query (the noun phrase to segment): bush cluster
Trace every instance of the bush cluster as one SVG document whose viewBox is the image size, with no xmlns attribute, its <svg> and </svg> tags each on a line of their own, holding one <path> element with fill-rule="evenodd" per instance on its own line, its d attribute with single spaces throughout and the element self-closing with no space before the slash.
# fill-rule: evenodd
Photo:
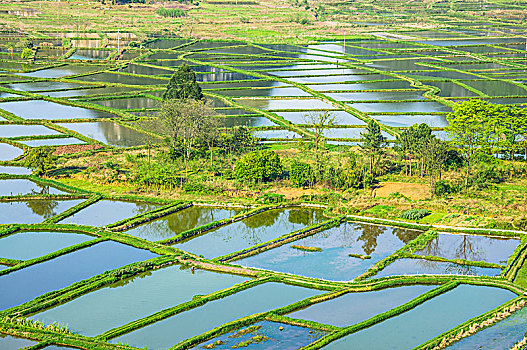
<svg viewBox="0 0 527 350">
<path fill-rule="evenodd" d="M 413 221 L 419 220 L 431 214 L 431 211 L 426 209 L 408 209 L 410 210 L 403 211 L 400 216 L 401 218 L 409 220 L 415 220 Z"/>
</svg>

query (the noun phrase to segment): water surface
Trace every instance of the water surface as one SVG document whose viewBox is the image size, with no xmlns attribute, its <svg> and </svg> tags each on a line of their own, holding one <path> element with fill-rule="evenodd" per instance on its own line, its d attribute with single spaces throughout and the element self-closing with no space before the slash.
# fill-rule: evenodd
<svg viewBox="0 0 527 350">
<path fill-rule="evenodd" d="M 201 349 L 205 346 L 221 341 L 222 343 L 214 347 L 214 349 L 231 349 L 241 343 L 247 341 L 256 336 L 264 336 L 265 341 L 253 343 L 248 346 L 249 349 L 274 350 L 295 350 L 307 345 L 327 334 L 327 332 L 318 330 L 310 330 L 312 329 L 282 323 L 266 321 L 262 321 L 249 326 L 259 328 L 254 331 L 241 335 L 236 332 L 242 331 L 244 334 L 248 327 L 216 337 L 192 348 L 196 350 Z"/>
<path fill-rule="evenodd" d="M 112 223 L 158 208 L 159 205 L 140 202 L 130 202 L 111 200 L 101 200 L 66 218 L 59 223 L 64 224 L 70 223 L 73 224 L 95 226 L 105 226 Z"/>
<path fill-rule="evenodd" d="M 0 238 L 0 257 L 9 259 L 26 260 L 31 259 L 48 254 L 55 251 L 93 239 L 93 237 L 84 234 L 64 232 L 30 232 L 24 231 L 13 234 L 6 237 Z"/>
<path fill-rule="evenodd" d="M 60 119 L 99 118 L 110 117 L 114 117 L 114 115 L 105 112 L 84 108 L 65 105 L 42 100 L 30 100 L 28 101 L 24 101 L 6 102 L 0 103 L 0 108 L 5 110 L 18 116 L 25 119 L 49 119 L 53 120 Z"/>
<path fill-rule="evenodd" d="M 191 300 L 194 295 L 205 295 L 248 280 L 244 277 L 200 270 L 192 271 L 177 265 L 142 274 L 87 294 L 67 303 L 34 315 L 32 319 L 38 320 L 46 324 L 57 322 L 68 327 L 71 331 L 88 336 L 93 336 L 135 320 L 176 305 Z"/>
<path fill-rule="evenodd" d="M 328 345 L 323 349 L 411 349 L 442 333 L 447 331 L 455 326 L 496 307 L 515 297 L 513 293 L 509 291 L 496 288 L 462 285 L 450 291 L 424 303 L 411 310 L 361 331 L 347 336 Z"/>
<path fill-rule="evenodd" d="M 210 223 L 228 218 L 237 214 L 239 210 L 226 209 L 209 207 L 192 206 L 192 207 L 176 212 L 126 231 L 127 234 L 131 235 L 152 241 L 155 241 L 171 237 L 187 230 Z"/>
<path fill-rule="evenodd" d="M 338 226 L 299 240 L 235 262 L 234 263 L 243 266 L 249 266 L 288 273 L 332 280 L 350 280 L 363 273 L 377 262 L 388 256 L 419 235 L 420 231 L 411 230 L 366 224 L 352 223 L 344 223 Z M 319 252 L 308 252 L 292 248 L 293 245 L 321 248 Z M 369 255 L 371 259 L 365 259 L 349 256 L 349 254 Z"/>
<path fill-rule="evenodd" d="M 425 248 L 414 253 L 420 255 L 430 255 L 442 257 L 449 259 L 460 259 L 476 261 L 483 261 L 498 264 L 506 264 L 509 257 L 520 243 L 520 241 L 516 239 L 501 238 L 471 235 L 440 233 L 438 237 L 431 240 Z"/>
<path fill-rule="evenodd" d="M 79 133 L 85 136 L 112 146 L 121 147 L 127 147 L 138 146 L 146 144 L 149 142 L 154 143 L 158 143 L 159 139 L 151 137 L 137 131 L 117 124 L 111 121 L 106 122 L 70 123 L 62 123 L 59 125 Z"/>
<path fill-rule="evenodd" d="M 396 275 L 432 274 L 447 275 L 464 275 L 487 276 L 496 276 L 500 274 L 502 270 L 494 268 L 485 268 L 467 265 L 454 264 L 456 263 L 431 261 L 423 259 L 403 259 L 398 259 L 386 267 L 373 277 L 377 278 Z"/>
<path fill-rule="evenodd" d="M 303 209 L 277 209 L 264 212 L 245 219 L 204 233 L 196 237 L 178 244 L 174 247 L 197 254 L 201 254 L 207 257 L 216 257 L 256 245 L 303 228 L 318 222 L 325 221 L 321 210 Z"/>
<path fill-rule="evenodd" d="M 349 293 L 334 299 L 315 304 L 307 308 L 288 314 L 289 317 L 308 320 L 340 327 L 344 327 L 358 323 L 403 304 L 434 288 L 434 286 L 416 286 L 406 286 L 381 290 L 377 291 L 354 293 Z"/>
<path fill-rule="evenodd" d="M 9 145 L 10 144 L 2 143 L 0 141 L 0 161 L 7 161 L 12 160 L 23 154 L 23 150 L 17 147 Z"/>
<path fill-rule="evenodd" d="M 113 339 L 112 342 L 126 343 L 138 347 L 148 347 L 148 349 L 167 349 L 181 341 L 242 317 L 278 308 L 314 295 L 322 294 L 319 291 L 276 283 L 266 283 L 221 299 L 210 302 L 198 308 L 190 310 Z"/>
<path fill-rule="evenodd" d="M 511 348 L 525 337 L 527 326 L 527 307 L 524 307 L 507 318 L 490 327 L 484 329 L 469 337 L 464 338 L 447 348 L 450 350 L 475 349 L 509 349 Z"/>
<path fill-rule="evenodd" d="M 38 296 L 50 291 L 61 289 L 73 283 L 122 266 L 135 262 L 149 259 L 157 256 L 151 252 L 111 241 L 107 241 L 34 265 L 0 276 L 0 286 L 3 291 L 3 296 L 0 302 L 0 309 L 6 309 L 31 300 Z"/>
<path fill-rule="evenodd" d="M 46 219 L 59 214 L 84 201 L 85 200 L 62 200 L 40 199 L 35 200 L 19 201 L 0 202 L 0 224 L 17 223 L 30 224 L 39 223 Z"/>
</svg>

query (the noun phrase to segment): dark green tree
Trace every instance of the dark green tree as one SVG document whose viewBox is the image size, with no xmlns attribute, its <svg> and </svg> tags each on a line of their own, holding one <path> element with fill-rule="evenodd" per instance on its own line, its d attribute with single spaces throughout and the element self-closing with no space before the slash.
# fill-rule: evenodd
<svg viewBox="0 0 527 350">
<path fill-rule="evenodd" d="M 378 164 L 385 154 L 386 138 L 382 135 L 381 131 L 380 126 L 375 120 L 369 120 L 365 133 L 360 133 L 363 140 L 361 147 L 362 152 L 369 158 L 369 168 L 370 174 L 375 175 L 376 173 L 376 169 Z"/>
<path fill-rule="evenodd" d="M 200 87 L 196 80 L 196 75 L 187 64 L 183 63 L 172 76 L 163 95 L 163 99 L 188 99 L 201 100 L 203 97 L 203 95 Z"/>
<path fill-rule="evenodd" d="M 33 174 L 39 176 L 46 174 L 55 164 L 55 158 L 53 155 L 54 151 L 52 147 L 46 146 L 40 147 L 32 148 L 28 155 L 26 156 L 25 161 L 25 166 L 31 169 Z"/>
</svg>

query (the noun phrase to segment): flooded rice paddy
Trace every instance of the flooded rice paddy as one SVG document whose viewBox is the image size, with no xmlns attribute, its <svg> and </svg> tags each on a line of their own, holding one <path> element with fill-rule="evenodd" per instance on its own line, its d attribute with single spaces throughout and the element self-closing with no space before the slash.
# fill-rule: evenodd
<svg viewBox="0 0 527 350">
<path fill-rule="evenodd" d="M 85 40 L 74 39 L 75 52 L 59 63 L 57 55 L 67 54 L 63 48 L 39 47 L 36 64 L 27 64 L 2 53 L 0 85 L 0 138 L 0 161 L 10 161 L 24 154 L 24 147 L 50 146 L 59 149 L 74 146 L 98 146 L 110 151 L 116 147 L 135 147 L 163 142 L 143 128 L 143 121 L 159 115 L 160 98 L 171 74 L 183 62 L 189 63 L 225 127 L 248 126 L 261 143 L 296 142 L 312 131 L 308 116 L 327 111 L 335 117 L 334 126 L 322 134 L 332 144 L 357 145 L 369 117 L 394 130 L 383 136 L 392 141 L 398 129 L 422 122 L 434 128 L 434 134 L 445 139 L 446 115 L 452 110 L 449 103 L 479 96 L 491 102 L 521 106 L 527 101 L 526 86 L 515 82 L 525 80 L 525 69 L 509 64 L 526 56 L 524 39 L 508 36 L 487 38 L 479 28 L 458 30 L 448 29 L 410 31 L 396 41 L 382 39 L 300 45 L 252 45 L 241 42 L 190 41 L 178 38 L 149 41 L 114 58 L 116 43 L 112 36 L 105 47 L 99 35 Z M 165 350 L 180 342 L 241 318 L 269 311 L 346 286 L 335 281 L 351 282 L 419 236 L 420 231 L 376 225 L 343 222 L 338 226 L 221 265 L 224 273 L 173 263 L 83 292 L 65 301 L 30 314 L 32 320 L 63 325 L 87 339 L 127 325 L 129 329 L 109 338 L 109 342 Z M 24 178 L 0 180 L 0 196 L 31 195 L 38 199 L 0 201 L 0 224 L 35 224 L 56 222 L 60 232 L 45 227 L 5 233 L 0 228 L 0 310 L 5 310 L 111 270 L 160 256 L 142 248 L 194 228 L 237 215 L 238 209 L 193 206 L 118 233 L 103 227 L 154 210 L 161 205 L 104 198 L 66 217 L 53 218 L 86 200 L 77 198 L 51 199 L 45 195 L 67 195 L 71 193 Z M 188 347 L 198 349 L 213 345 L 219 350 L 247 344 L 249 349 L 298 349 L 332 333 L 309 324 L 288 324 L 287 317 L 338 327 L 348 327 L 400 306 L 438 286 L 418 284 L 343 294 L 338 297 L 288 308 L 283 321 L 257 319 L 199 340 Z M 504 289 L 464 284 L 402 313 L 330 343 L 323 349 L 378 348 L 409 349 L 512 299 L 516 294 Z M 469 276 L 492 276 L 498 281 L 520 240 L 441 233 L 411 258 L 399 258 L 371 276 L 371 283 L 390 276 L 438 275 L 453 279 Z M 168 246 L 156 243 L 154 247 L 168 256 L 202 255 L 205 259 L 221 257 L 268 242 L 328 219 L 319 210 L 299 208 L 274 209 L 216 228 Z M 525 336 L 525 308 L 504 320 L 452 345 L 451 348 L 508 348 Z M 151 316 L 235 285 L 240 288 L 231 294 L 156 320 Z M 259 276 L 276 276 L 272 280 L 247 289 L 242 285 L 253 278 L 232 273 L 237 266 L 255 268 Z M 0 348 L 10 349 L 37 345 L 36 341 L 1 334 Z M 0 174 L 27 175 L 29 170 L 1 163 Z M 95 232 L 102 233 L 111 239 L 88 246 Z M 355 23 L 372 29 L 384 24 L 375 21 Z M 321 278 L 328 291 L 306 282 Z M 474 262 L 497 264 L 503 268 L 477 267 Z M 37 260 L 63 249 L 69 250 L 43 261 Z M 86 232 L 72 233 L 73 225 L 82 225 Z M 68 347 L 48 344 L 40 348 L 54 350 Z M 135 325 L 138 320 L 146 320 L 143 328 Z M 192 63 L 179 56 L 187 52 Z M 127 246 L 117 240 L 135 243 Z"/>
</svg>

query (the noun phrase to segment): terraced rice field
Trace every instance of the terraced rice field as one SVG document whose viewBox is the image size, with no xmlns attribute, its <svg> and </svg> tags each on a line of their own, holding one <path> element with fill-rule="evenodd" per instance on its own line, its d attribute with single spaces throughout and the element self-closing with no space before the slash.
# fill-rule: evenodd
<svg viewBox="0 0 527 350">
<path fill-rule="evenodd" d="M 336 122 L 323 136 L 338 145 L 360 144 L 366 122 L 377 119 L 387 139 L 393 141 L 401 128 L 424 122 L 444 138 L 445 118 L 456 102 L 473 98 L 525 107 L 527 103 L 527 50 L 524 36 L 497 28 L 487 36 L 477 27 L 468 33 L 451 24 L 451 29 L 380 33 L 370 40 L 337 40 L 301 45 L 281 45 L 236 41 L 201 41 L 167 37 L 146 40 L 133 47 L 120 43 L 119 49 L 90 34 L 67 49 L 49 33 L 36 41 L 36 57 L 29 63 L 20 59 L 19 51 L 9 52 L 7 43 L 24 34 L 0 32 L 0 288 L 0 348 L 11 349 L 37 345 L 31 349 L 83 348 L 90 349 L 185 349 L 246 347 L 268 349 L 431 348 L 484 321 L 493 319 L 483 331 L 466 333 L 462 341 L 453 345 L 488 343 L 506 331 L 514 341 L 503 346 L 508 349 L 526 336 L 525 288 L 513 283 L 525 253 L 525 233 L 482 235 L 472 232 L 432 234 L 416 227 L 406 228 L 359 222 L 351 217 L 335 217 L 309 207 L 201 207 L 179 201 L 145 202 L 87 191 L 31 176 L 11 164 L 32 146 L 51 145 L 60 154 L 97 148 L 103 150 L 141 146 L 162 141 L 161 135 L 145 127 L 160 109 L 162 92 L 169 78 L 183 61 L 191 66 L 225 128 L 247 125 L 262 142 L 294 142 L 312 134 L 308 114 L 330 111 Z"/>
</svg>

